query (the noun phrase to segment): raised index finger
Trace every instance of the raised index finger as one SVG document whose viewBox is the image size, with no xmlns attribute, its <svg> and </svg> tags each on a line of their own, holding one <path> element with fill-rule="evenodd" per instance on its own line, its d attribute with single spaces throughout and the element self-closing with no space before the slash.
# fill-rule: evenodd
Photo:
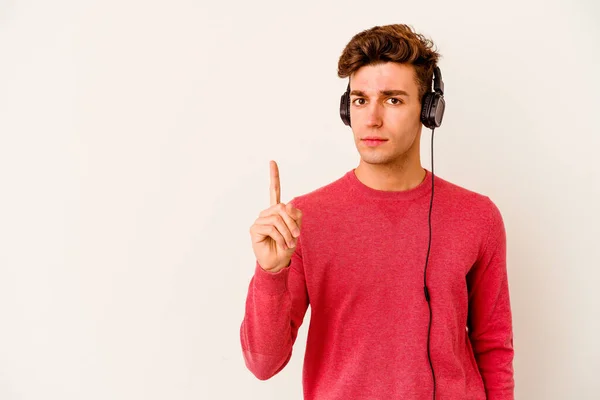
<svg viewBox="0 0 600 400">
<path fill-rule="evenodd" d="M 275 161 L 271 160 L 270 163 L 270 205 L 272 206 L 280 203 L 280 185 L 279 172 L 277 164 Z"/>
</svg>

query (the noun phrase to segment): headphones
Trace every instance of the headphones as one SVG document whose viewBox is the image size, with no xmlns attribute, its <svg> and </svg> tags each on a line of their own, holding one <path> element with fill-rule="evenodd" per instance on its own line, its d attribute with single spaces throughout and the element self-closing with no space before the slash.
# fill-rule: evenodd
<svg viewBox="0 0 600 400">
<path fill-rule="evenodd" d="M 431 359 L 430 346 L 430 340 L 432 316 L 431 298 L 427 283 L 427 270 L 429 257 L 431 246 L 432 229 L 431 224 L 431 213 L 433 204 L 434 192 L 434 184 L 433 141 L 435 128 L 441 125 L 442 120 L 445 109 L 444 90 L 444 85 L 439 67 L 435 66 L 433 81 L 434 90 L 427 93 L 423 96 L 420 120 L 427 128 L 432 129 L 431 142 L 431 162 L 432 184 L 428 218 L 429 226 L 429 240 L 424 272 L 424 295 L 429 308 L 429 320 L 427 344 L 428 357 L 433 379 L 433 400 L 436 400 L 436 377 Z M 349 83 L 346 92 L 341 96 L 340 107 L 340 116 L 345 125 L 351 126 L 350 115 L 350 86 Z"/>
<path fill-rule="evenodd" d="M 441 125 L 442 120 L 445 109 L 445 101 L 443 96 L 444 92 L 444 85 L 439 67 L 435 66 L 433 81 L 434 90 L 427 93 L 423 96 L 422 106 L 420 120 L 427 128 L 432 129 Z M 345 125 L 351 126 L 350 115 L 350 84 L 348 83 L 346 92 L 341 96 L 340 105 L 340 116 Z"/>
</svg>

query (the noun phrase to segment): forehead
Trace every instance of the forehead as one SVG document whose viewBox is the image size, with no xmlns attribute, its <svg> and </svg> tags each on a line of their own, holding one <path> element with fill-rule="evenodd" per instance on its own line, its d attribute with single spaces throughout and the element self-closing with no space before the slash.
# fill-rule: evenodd
<svg viewBox="0 0 600 400">
<path fill-rule="evenodd" d="M 389 62 L 380 64 L 363 66 L 352 74 L 350 78 L 350 85 L 352 90 L 360 90 L 366 93 L 377 93 L 383 90 L 404 90 L 410 93 L 417 93 L 418 89 L 414 67 L 411 65 Z"/>
</svg>

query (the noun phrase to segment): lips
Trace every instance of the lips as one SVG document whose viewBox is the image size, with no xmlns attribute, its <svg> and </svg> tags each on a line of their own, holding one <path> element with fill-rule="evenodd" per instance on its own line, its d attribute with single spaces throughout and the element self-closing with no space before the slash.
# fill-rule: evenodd
<svg viewBox="0 0 600 400">
<path fill-rule="evenodd" d="M 362 142 L 371 147 L 378 146 L 386 142 L 388 140 L 386 139 L 375 137 L 368 137 L 366 138 L 361 139 Z"/>
<path fill-rule="evenodd" d="M 361 140 L 370 141 L 376 140 L 380 141 L 383 141 L 388 140 L 380 137 L 368 136 L 370 137 L 366 137 Z"/>
</svg>

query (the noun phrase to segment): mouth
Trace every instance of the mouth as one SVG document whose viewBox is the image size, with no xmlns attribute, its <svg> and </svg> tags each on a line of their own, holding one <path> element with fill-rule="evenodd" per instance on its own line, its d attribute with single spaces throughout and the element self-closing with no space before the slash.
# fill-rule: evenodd
<svg viewBox="0 0 600 400">
<path fill-rule="evenodd" d="M 372 137 L 367 137 L 360 140 L 368 146 L 373 147 L 378 146 L 386 142 L 388 140 L 387 139 Z"/>
</svg>

